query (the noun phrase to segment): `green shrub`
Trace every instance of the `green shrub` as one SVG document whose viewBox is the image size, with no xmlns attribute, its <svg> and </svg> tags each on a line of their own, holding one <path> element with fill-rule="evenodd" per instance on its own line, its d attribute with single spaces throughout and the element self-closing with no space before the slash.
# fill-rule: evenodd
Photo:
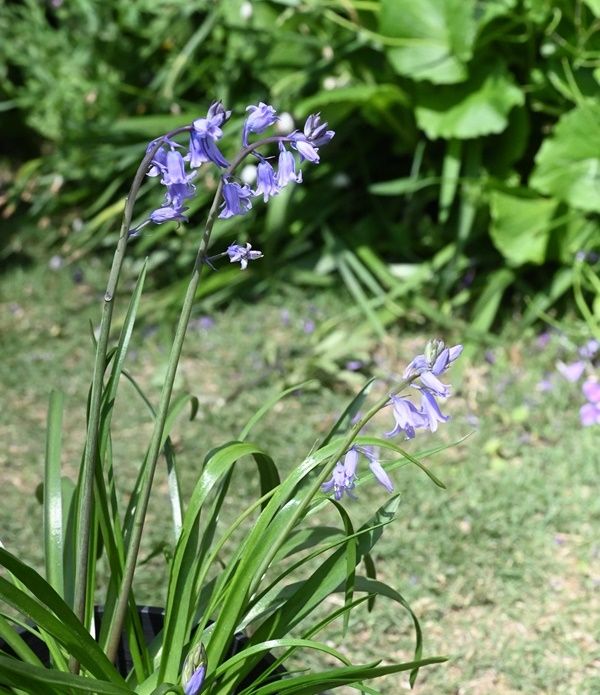
<svg viewBox="0 0 600 695">
<path fill-rule="evenodd" d="M 530 322 L 564 296 L 573 284 L 574 254 L 597 250 L 600 197 L 599 0 L 545 2 L 540 0 L 272 0 L 267 2 L 163 0 L 78 0 L 53 7 L 30 0 L 0 7 L 0 33 L 12 39 L 0 41 L 1 126 L 6 134 L 20 133 L 13 159 L 27 159 L 13 177 L 7 201 L 34 215 L 59 215 L 84 228 L 75 235 L 65 223 L 44 236 L 50 244 L 64 235 L 63 250 L 68 255 L 112 245 L 124 194 L 123 185 L 151 134 L 186 122 L 203 112 L 213 98 L 222 98 L 233 110 L 253 101 L 274 101 L 298 120 L 323 107 L 338 134 L 330 152 L 330 165 L 314 173 L 310 185 L 278 199 L 262 220 L 262 238 L 256 240 L 266 252 L 265 277 L 300 283 L 331 283 L 339 275 L 376 327 L 407 312 L 407 296 L 442 322 L 467 305 L 473 334 L 485 334 L 510 296 L 530 300 L 525 317 Z M 180 290 L 178 281 L 192 254 L 196 239 L 169 224 L 142 237 L 136 246 L 139 257 L 147 256 L 166 292 L 160 307 L 169 306 Z M 227 283 L 217 280 L 206 289 L 216 303 L 230 296 Z M 244 239 L 246 221 L 224 228 L 223 235 Z M 200 177 L 207 194 L 198 198 L 198 208 L 204 207 L 216 182 Z M 437 309 L 424 304 L 424 297 L 438 298 Z M 150 184 L 142 195 L 159 196 Z"/>
</svg>

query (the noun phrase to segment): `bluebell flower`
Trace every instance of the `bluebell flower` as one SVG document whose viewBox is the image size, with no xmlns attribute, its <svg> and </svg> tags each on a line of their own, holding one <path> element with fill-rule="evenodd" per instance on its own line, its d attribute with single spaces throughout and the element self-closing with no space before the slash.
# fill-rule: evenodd
<svg viewBox="0 0 600 695">
<path fill-rule="evenodd" d="M 198 695 L 201 691 L 206 673 L 206 666 L 207 660 L 205 651 L 202 643 L 198 643 L 188 654 L 185 660 L 182 671 L 182 683 L 185 695 Z"/>
<path fill-rule="evenodd" d="M 257 106 L 253 105 L 248 106 L 246 110 L 249 114 L 244 124 L 242 140 L 244 147 L 248 146 L 248 137 L 250 133 L 261 133 L 276 122 L 278 118 L 276 111 L 273 107 L 262 102 L 260 102 Z"/>
<path fill-rule="evenodd" d="M 395 422 L 394 428 L 389 432 L 385 434 L 386 437 L 391 438 L 403 432 L 408 439 L 414 438 L 415 434 L 415 429 L 426 426 L 427 422 L 424 416 L 408 398 L 392 395 L 388 404 L 392 406 L 392 411 Z"/>
<path fill-rule="evenodd" d="M 327 122 L 321 122 L 319 113 L 310 115 L 307 119 L 302 133 L 294 133 L 290 136 L 292 145 L 300 154 L 302 158 L 314 163 L 319 163 L 320 160 L 318 152 L 318 148 L 330 142 L 336 133 L 332 130 L 327 130 Z"/>
<path fill-rule="evenodd" d="M 425 425 L 432 432 L 436 432 L 439 423 L 448 421 L 449 417 L 443 414 L 440 409 L 435 397 L 434 394 L 425 388 L 419 389 L 421 396 L 421 406 L 420 411 L 424 417 Z"/>
<path fill-rule="evenodd" d="M 293 154 L 287 150 L 282 141 L 279 144 L 279 152 L 277 176 L 277 183 L 280 188 L 284 187 L 291 181 L 298 183 L 302 183 L 302 172 L 300 171 L 296 174 L 296 162 Z"/>
<path fill-rule="evenodd" d="M 409 378 L 416 374 L 420 374 L 425 371 L 430 371 L 434 376 L 438 376 L 447 370 L 452 363 L 459 357 L 463 350 L 463 346 L 459 344 L 449 348 L 445 347 L 444 342 L 436 339 L 428 342 L 425 349 L 424 354 L 418 355 L 409 363 L 404 373 L 404 378 Z"/>
<path fill-rule="evenodd" d="M 219 217 L 225 219 L 237 215 L 243 215 L 251 209 L 252 205 L 251 200 L 252 192 L 249 186 L 240 184 L 236 182 L 225 180 L 223 187 L 223 197 L 224 199 Z"/>
<path fill-rule="evenodd" d="M 336 500 L 340 500 L 346 492 L 351 498 L 355 498 L 351 491 L 355 488 L 356 473 L 359 457 L 357 449 L 353 447 L 348 450 L 342 461 L 337 462 L 332 473 L 332 477 L 321 486 L 322 491 L 326 493 L 333 491 Z"/>
<path fill-rule="evenodd" d="M 189 157 L 190 165 L 195 168 L 206 162 L 211 161 L 219 166 L 225 168 L 230 164 L 222 155 L 216 144 L 223 134 L 221 126 L 229 117 L 232 112 L 226 111 L 221 102 L 214 102 L 209 109 L 206 117 L 194 121 L 190 132 Z"/>
<path fill-rule="evenodd" d="M 154 155 L 149 169 L 147 175 L 151 177 L 155 177 L 163 174 L 166 169 L 166 159 L 168 150 L 163 146 L 161 146 Z M 156 141 L 152 141 L 148 146 L 147 151 L 149 151 L 154 145 Z"/>
<path fill-rule="evenodd" d="M 185 685 L 184 690 L 185 695 L 197 695 L 201 690 L 205 675 L 206 671 L 206 667 L 202 665 L 196 669 L 191 677 Z"/>
<path fill-rule="evenodd" d="M 158 224 L 168 221 L 172 221 L 174 220 L 187 222 L 188 218 L 182 213 L 188 208 L 169 206 L 164 206 L 153 211 L 150 215 L 150 220 L 155 223 Z"/>
<path fill-rule="evenodd" d="M 436 396 L 447 397 L 450 392 L 450 387 L 442 383 L 438 377 L 446 371 L 449 367 L 462 353 L 463 346 L 459 344 L 449 348 L 445 347 L 444 342 L 440 340 L 432 340 L 427 343 L 424 354 L 418 355 L 410 362 L 404 373 L 404 378 L 409 378 L 418 375 L 423 385 Z"/>
<path fill-rule="evenodd" d="M 389 493 L 393 492 L 394 487 L 390 478 L 380 463 L 376 450 L 370 446 L 366 446 L 362 447 L 359 447 L 359 451 L 365 455 L 369 462 L 369 467 L 376 479 Z"/>
<path fill-rule="evenodd" d="M 252 246 L 248 243 L 244 246 L 234 243 L 229 246 L 226 252 L 230 259 L 230 263 L 240 262 L 241 270 L 246 270 L 249 261 L 258 259 L 264 256 L 260 250 L 252 250 Z"/>
<path fill-rule="evenodd" d="M 280 188 L 276 179 L 274 170 L 270 163 L 264 160 L 258 164 L 257 171 L 257 184 L 255 194 L 258 195 L 262 194 L 265 203 L 269 198 L 279 193 Z"/>
<path fill-rule="evenodd" d="M 333 138 L 336 133 L 332 130 L 327 130 L 328 122 L 321 123 L 320 113 L 309 115 L 305 123 L 304 132 L 307 139 L 311 141 L 315 147 L 319 147 L 329 143 Z"/>
</svg>

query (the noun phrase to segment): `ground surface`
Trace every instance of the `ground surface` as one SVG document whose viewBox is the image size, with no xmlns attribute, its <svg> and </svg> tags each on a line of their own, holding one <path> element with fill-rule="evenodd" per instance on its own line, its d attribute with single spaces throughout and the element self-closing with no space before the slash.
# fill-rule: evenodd
<svg viewBox="0 0 600 695">
<path fill-rule="evenodd" d="M 378 572 L 401 590 L 423 622 L 426 655 L 447 654 L 450 663 L 423 671 L 414 691 L 419 695 L 461 695 L 512 694 L 591 695 L 600 691 L 600 562 L 599 427 L 581 429 L 577 412 L 582 402 L 580 385 L 570 383 L 555 371 L 556 360 L 574 360 L 581 337 L 554 332 L 543 348 L 533 334 L 513 339 L 507 331 L 503 346 L 486 355 L 478 351 L 450 374 L 457 394 L 444 405 L 452 420 L 435 435 L 423 434 L 407 446 L 414 452 L 470 435 L 464 442 L 431 458 L 428 463 L 448 488 L 438 489 L 417 469 L 406 467 L 392 474 L 403 499 L 399 518 L 377 549 Z M 73 269 L 15 269 L 0 276 L 0 488 L 0 539 L 10 550 L 40 564 L 40 509 L 33 493 L 42 476 L 46 408 L 49 389 L 58 387 L 66 393 L 64 469 L 74 475 L 81 455 L 83 411 L 91 364 L 88 318 L 96 323 L 104 269 L 85 265 L 80 283 L 73 283 Z M 346 307 L 343 300 L 330 295 L 310 299 L 294 293 L 247 305 L 238 303 L 220 315 L 196 319 L 189 337 L 177 389 L 193 392 L 200 400 L 199 416 L 193 423 L 182 418 L 174 433 L 186 491 L 190 491 L 200 459 L 209 448 L 236 435 L 252 412 L 288 378 L 318 373 L 311 356 L 321 323 Z M 280 404 L 254 434 L 285 471 L 302 458 L 350 397 L 339 383 L 334 389 L 306 390 Z M 372 613 L 353 620 L 344 650 L 358 659 L 410 658 L 411 628 L 406 616 L 380 601 Z M 124 386 L 115 419 L 115 454 L 124 492 L 132 483 L 150 426 L 131 389 Z M 360 383 L 366 375 L 398 373 L 424 343 L 426 335 L 407 335 L 397 330 L 385 341 L 361 347 L 362 375 L 347 369 L 343 375 Z M 169 330 L 145 327 L 135 338 L 128 365 L 156 400 L 170 336 Z M 157 482 L 145 546 L 146 554 L 170 541 L 164 475 Z M 145 564 L 138 585 L 138 597 L 151 603 L 161 603 L 164 565 L 159 555 Z M 376 486 L 362 487 L 359 501 L 346 504 L 351 514 L 360 520 L 387 494 Z M 391 678 L 375 685 L 390 695 L 408 687 L 405 677 Z M 240 498 L 251 495 L 255 488 L 250 472 L 237 481 Z M 339 645 L 339 631 L 329 638 Z M 385 417 L 376 427 L 389 428 Z"/>
</svg>

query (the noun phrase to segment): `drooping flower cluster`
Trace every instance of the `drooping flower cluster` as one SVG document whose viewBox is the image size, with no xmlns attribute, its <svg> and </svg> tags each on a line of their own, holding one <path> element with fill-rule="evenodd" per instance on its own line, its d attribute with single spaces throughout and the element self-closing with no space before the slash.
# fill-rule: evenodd
<svg viewBox="0 0 600 695">
<path fill-rule="evenodd" d="M 417 356 L 409 364 L 404 374 L 405 379 L 417 377 L 420 383 L 413 383 L 412 387 L 416 389 L 420 396 L 420 407 L 416 406 L 408 397 L 395 395 L 389 397 L 395 422 L 394 428 L 390 432 L 386 433 L 386 437 L 393 437 L 403 432 L 408 440 L 415 436 L 415 429 L 426 428 L 433 432 L 437 431 L 438 423 L 447 421 L 448 417 L 441 412 L 437 398 L 447 398 L 450 394 L 450 387 L 441 382 L 439 378 L 460 355 L 463 349 L 462 344 L 447 348 L 441 340 L 432 340 L 427 345 L 423 354 Z"/>
<path fill-rule="evenodd" d="M 343 459 L 337 462 L 333 471 L 331 479 L 322 485 L 322 491 L 326 493 L 333 492 L 335 499 L 340 500 L 345 493 L 352 498 L 356 498 L 351 491 L 354 489 L 357 478 L 356 472 L 359 461 L 359 454 L 363 454 L 368 460 L 370 469 L 380 484 L 390 493 L 393 491 L 393 483 L 383 468 L 373 447 L 363 447 L 355 445 L 351 447 L 345 455 Z"/>
<path fill-rule="evenodd" d="M 319 148 L 327 144 L 334 136 L 334 130 L 327 130 L 327 122 L 321 122 L 319 113 L 308 116 L 302 132 L 294 131 L 288 134 L 276 135 L 254 143 L 248 142 L 251 135 L 260 134 L 278 122 L 277 112 L 272 106 L 262 102 L 247 107 L 247 113 L 242 132 L 242 148 L 231 164 L 221 153 L 218 143 L 223 136 L 222 127 L 232 114 L 219 102 L 214 102 L 208 110 L 206 117 L 197 119 L 188 127 L 179 131 L 189 131 L 189 143 L 187 152 L 181 153 L 182 146 L 167 137 L 163 137 L 154 154 L 147 175 L 153 177 L 160 177 L 160 181 L 166 188 L 165 198 L 161 206 L 152 212 L 147 220 L 129 233 L 134 237 L 142 227 L 151 222 L 158 224 L 169 221 L 187 221 L 185 202 L 194 196 L 196 188 L 192 182 L 196 176 L 198 167 L 206 163 L 214 164 L 221 170 L 222 194 L 219 217 L 225 219 L 238 215 L 244 215 L 251 209 L 253 198 L 261 196 L 265 202 L 277 194 L 291 182 L 302 183 L 302 172 L 297 169 L 297 163 L 293 151 L 298 152 L 300 162 L 306 160 L 314 164 L 320 161 Z M 258 160 L 255 189 L 237 179 L 234 171 L 244 158 L 251 154 Z M 261 145 L 276 142 L 279 150 L 277 170 L 258 149 Z M 242 270 L 247 266 L 247 261 L 261 257 L 254 250 L 251 254 L 234 259 L 241 262 Z M 154 140 L 148 147 L 148 151 L 156 148 L 158 141 Z M 186 163 L 191 168 L 191 172 L 186 172 Z M 225 255 L 231 255 L 228 249 Z"/>
<path fill-rule="evenodd" d="M 441 412 L 437 398 L 447 398 L 450 394 L 450 386 L 441 382 L 439 378 L 461 354 L 464 346 L 458 345 L 447 348 L 441 340 L 433 340 L 428 342 L 423 354 L 416 356 L 410 363 L 404 373 L 404 380 L 411 380 L 411 386 L 419 393 L 420 399 L 419 407 L 407 396 L 392 394 L 386 406 L 391 407 L 395 423 L 393 429 L 384 436 L 389 438 L 403 433 L 406 439 L 414 438 L 416 429 L 423 428 L 435 432 L 439 423 L 448 421 L 449 417 Z M 348 450 L 343 459 L 336 463 L 331 478 L 322 485 L 322 492 L 333 493 L 336 500 L 341 499 L 345 493 L 352 497 L 357 478 L 356 473 L 361 452 L 368 460 L 371 471 L 379 483 L 389 492 L 393 492 L 393 483 L 379 461 L 376 453 L 372 447 L 363 447 L 354 445 Z M 600 385 L 597 393 L 600 401 Z"/>
</svg>

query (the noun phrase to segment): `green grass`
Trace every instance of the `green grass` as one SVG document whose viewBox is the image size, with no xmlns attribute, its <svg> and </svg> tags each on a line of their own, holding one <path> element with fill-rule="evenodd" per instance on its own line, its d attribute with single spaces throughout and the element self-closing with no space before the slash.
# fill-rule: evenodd
<svg viewBox="0 0 600 695">
<path fill-rule="evenodd" d="M 581 400 L 579 388 L 555 374 L 556 389 L 544 393 L 535 387 L 547 371 L 554 374 L 555 360 L 574 358 L 574 345 L 558 334 L 543 351 L 530 335 L 516 338 L 507 334 L 491 365 L 480 354 L 449 372 L 457 394 L 444 405 L 453 420 L 436 435 L 422 434 L 406 446 L 413 452 L 470 435 L 464 442 L 429 459 L 430 466 L 448 487 L 438 490 L 418 469 L 408 466 L 392 474 L 402 496 L 401 515 L 377 549 L 378 572 L 399 588 L 416 609 L 425 630 L 425 655 L 448 654 L 450 663 L 422 672 L 415 690 L 420 695 L 543 693 L 585 695 L 600 692 L 599 666 L 600 602 L 600 518 L 598 428 L 581 429 L 577 413 Z M 96 322 L 106 269 L 91 260 L 84 269 L 84 283 L 74 285 L 69 267 L 55 272 L 41 266 L 7 271 L 0 278 L 0 392 L 2 396 L 0 427 L 0 484 L 5 492 L 0 510 L 0 538 L 6 547 L 41 567 L 41 510 L 33 494 L 42 477 L 47 397 L 52 387 L 66 392 L 64 468 L 74 476 L 81 454 L 84 405 L 92 359 L 87 319 Z M 311 298 L 295 292 L 266 297 L 260 303 L 237 303 L 216 316 L 211 329 L 196 327 L 189 333 L 177 389 L 190 391 L 200 399 L 200 413 L 194 422 L 181 418 L 174 435 L 185 490 L 190 490 L 203 454 L 212 447 L 236 435 L 254 410 L 290 377 L 316 373 L 310 350 L 317 338 L 304 330 L 307 319 L 319 324 L 344 310 L 346 301 L 330 293 Z M 340 384 L 331 389 L 307 390 L 280 403 L 255 431 L 255 436 L 285 471 L 297 463 L 332 422 L 350 395 Z M 353 619 L 345 649 L 357 658 L 409 657 L 413 637 L 407 616 L 380 601 L 371 614 L 364 612 Z M 122 492 L 126 492 L 137 470 L 150 425 L 131 388 L 124 384 L 115 415 L 115 456 Z M 169 329 L 144 327 L 134 338 L 128 368 L 142 381 L 155 403 L 169 343 Z M 371 358 L 364 374 L 398 374 L 429 336 L 407 334 L 400 329 L 356 356 Z M 157 480 L 143 553 L 170 544 L 166 480 L 162 470 Z M 141 568 L 136 595 L 148 603 L 161 603 L 165 563 L 160 554 Z M 361 488 L 359 501 L 345 504 L 353 517 L 361 519 L 386 496 L 376 485 Z M 256 491 L 252 474 L 241 471 L 235 482 L 241 501 Z M 406 677 L 390 678 L 377 686 L 390 695 L 407 688 Z M 381 416 L 373 432 L 388 428 L 389 419 Z M 340 641 L 340 631 L 333 631 L 328 638 Z"/>
</svg>

